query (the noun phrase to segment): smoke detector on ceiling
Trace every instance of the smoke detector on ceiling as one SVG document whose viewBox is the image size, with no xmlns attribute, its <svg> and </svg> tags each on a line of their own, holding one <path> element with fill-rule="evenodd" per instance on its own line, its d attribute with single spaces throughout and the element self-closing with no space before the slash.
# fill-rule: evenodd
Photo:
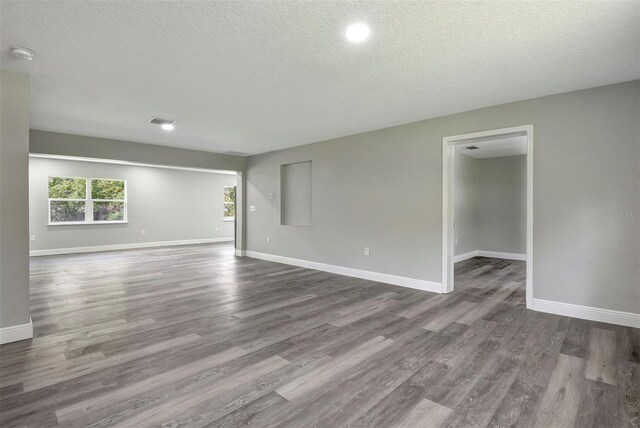
<svg viewBox="0 0 640 428">
<path fill-rule="evenodd" d="M 16 58 L 29 61 L 33 59 L 35 57 L 35 53 L 29 49 L 28 49 L 24 47 L 15 46 L 10 48 L 10 54 Z"/>
<path fill-rule="evenodd" d="M 477 150 L 480 148 L 477 146 L 473 145 L 471 146 L 466 146 L 465 148 L 468 150 Z"/>
</svg>

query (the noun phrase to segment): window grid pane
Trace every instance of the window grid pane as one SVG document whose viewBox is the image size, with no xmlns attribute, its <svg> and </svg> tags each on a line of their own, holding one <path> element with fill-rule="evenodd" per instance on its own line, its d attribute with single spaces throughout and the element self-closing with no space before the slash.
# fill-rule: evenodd
<svg viewBox="0 0 640 428">
<path fill-rule="evenodd" d="M 48 177 L 48 194 L 50 199 L 69 199 L 82 200 L 86 199 L 86 192 L 87 180 L 83 178 L 53 177 Z"/>
<path fill-rule="evenodd" d="M 95 200 L 125 200 L 125 184 L 124 180 L 96 179 L 91 179 L 91 197 Z"/>
<path fill-rule="evenodd" d="M 50 220 L 52 223 L 69 222 L 85 222 L 85 216 L 86 202 L 82 201 L 50 201 Z"/>
<path fill-rule="evenodd" d="M 224 205 L 224 218 L 227 219 L 231 219 L 235 218 L 235 204 L 233 203 L 225 202 Z"/>
<path fill-rule="evenodd" d="M 124 213 L 125 214 L 125 202 L 113 202 L 93 202 L 93 221 L 107 221 L 105 222 L 114 221 L 125 221 Z"/>
</svg>

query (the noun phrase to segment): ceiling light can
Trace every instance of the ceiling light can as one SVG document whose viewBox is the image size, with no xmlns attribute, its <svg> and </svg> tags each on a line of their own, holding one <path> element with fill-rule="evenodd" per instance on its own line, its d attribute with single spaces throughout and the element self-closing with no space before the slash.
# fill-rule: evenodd
<svg viewBox="0 0 640 428">
<path fill-rule="evenodd" d="M 368 38 L 370 34 L 370 30 L 368 26 L 364 23 L 353 23 L 347 27 L 345 34 L 346 38 L 350 41 L 354 43 L 360 43 L 364 41 Z"/>
</svg>

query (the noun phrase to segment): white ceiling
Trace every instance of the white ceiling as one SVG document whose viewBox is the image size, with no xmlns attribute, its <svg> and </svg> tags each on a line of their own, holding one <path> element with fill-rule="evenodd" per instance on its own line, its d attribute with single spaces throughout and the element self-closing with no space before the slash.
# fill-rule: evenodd
<svg viewBox="0 0 640 428">
<path fill-rule="evenodd" d="M 515 136 L 517 137 L 504 138 L 471 142 L 456 146 L 456 150 L 461 154 L 478 159 L 501 157 L 527 154 L 527 136 Z M 478 147 L 478 150 L 468 150 L 469 145 Z"/>
<path fill-rule="evenodd" d="M 213 151 L 258 153 L 513 101 L 640 78 L 640 5 L 639 1 L 595 2 L 573 1 L 466 2 L 396 1 L 363 2 L 321 1 L 173 1 L 1 1 L 1 67 L 28 73 L 32 76 L 31 124 L 32 128 Z M 350 44 L 343 36 L 347 24 L 361 20 L 371 25 L 371 38 L 361 45 Z M 38 55 L 32 62 L 15 60 L 6 53 L 11 45 L 27 46 Z M 177 129 L 169 134 L 146 122 L 153 116 L 177 120 Z"/>
</svg>

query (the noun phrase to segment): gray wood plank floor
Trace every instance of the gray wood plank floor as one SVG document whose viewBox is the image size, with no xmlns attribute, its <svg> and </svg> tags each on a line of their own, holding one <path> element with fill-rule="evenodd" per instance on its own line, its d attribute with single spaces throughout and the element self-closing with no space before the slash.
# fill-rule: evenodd
<svg viewBox="0 0 640 428">
<path fill-rule="evenodd" d="M 0 423 L 3 427 L 174 426 L 413 427 L 532 426 L 549 427 L 638 427 L 640 408 L 640 330 L 529 311 L 524 306 L 524 262 L 476 258 L 456 264 L 456 292 L 440 295 L 248 258 L 235 258 L 231 245 L 217 244 L 38 258 L 31 260 L 31 300 L 35 339 L 0 346 Z"/>
</svg>

